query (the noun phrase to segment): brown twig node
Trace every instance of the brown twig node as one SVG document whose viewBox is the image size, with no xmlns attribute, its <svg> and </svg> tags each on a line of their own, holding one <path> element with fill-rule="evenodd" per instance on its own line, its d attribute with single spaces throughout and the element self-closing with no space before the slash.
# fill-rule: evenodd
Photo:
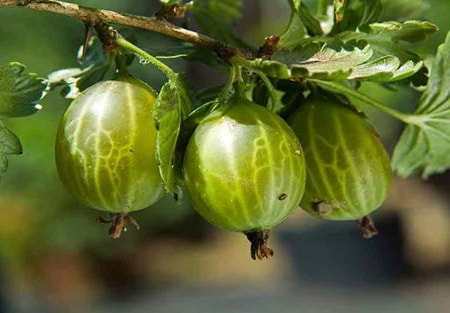
<svg viewBox="0 0 450 313">
<path fill-rule="evenodd" d="M 261 260 L 265 258 L 269 259 L 268 258 L 274 255 L 274 251 L 267 246 L 267 243 L 270 236 L 270 230 L 264 230 L 248 233 L 246 233 L 247 238 L 251 244 L 251 258 L 254 260 L 258 259 Z"/>
<path fill-rule="evenodd" d="M 257 57 L 260 58 L 266 59 L 270 59 L 273 54 L 275 53 L 280 37 L 274 36 L 267 36 L 269 37 L 265 37 L 265 41 L 264 43 L 259 49 L 257 53 Z"/>
<path fill-rule="evenodd" d="M 97 33 L 99 38 L 103 45 L 103 50 L 107 53 L 117 49 L 117 47 L 114 40 L 118 35 L 117 31 L 113 28 L 105 23 L 99 22 L 94 25 L 94 27 Z"/>
<path fill-rule="evenodd" d="M 136 220 L 132 217 L 128 215 L 125 213 L 110 213 L 111 220 L 105 220 L 104 218 L 100 217 L 97 218 L 97 222 L 103 224 L 111 224 L 111 226 L 109 230 L 109 235 L 114 239 L 116 239 L 120 237 L 123 231 L 126 231 L 126 226 L 128 223 L 132 225 L 139 231 L 140 227 Z"/>
<path fill-rule="evenodd" d="M 378 235 L 378 231 L 375 226 L 370 216 L 365 216 L 360 220 L 358 222 L 360 226 L 360 230 L 363 237 L 367 239 L 374 237 L 374 236 Z"/>
</svg>

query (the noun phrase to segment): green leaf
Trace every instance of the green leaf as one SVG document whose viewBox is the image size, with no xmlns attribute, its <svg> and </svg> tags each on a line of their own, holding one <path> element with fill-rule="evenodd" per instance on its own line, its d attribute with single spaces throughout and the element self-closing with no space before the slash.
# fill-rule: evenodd
<svg viewBox="0 0 450 313">
<path fill-rule="evenodd" d="M 395 42 L 399 41 L 414 42 L 422 41 L 426 39 L 431 35 L 435 33 L 438 29 L 435 24 L 425 21 L 410 20 L 403 22 L 390 21 L 379 23 L 371 23 L 365 33 L 372 35 L 369 37 L 362 37 L 370 41 L 390 41 Z"/>
<path fill-rule="evenodd" d="M 248 62 L 251 69 L 260 70 L 270 77 L 283 79 L 308 78 L 328 80 L 338 80 L 342 79 L 357 80 L 365 80 L 381 82 L 392 82 L 413 76 L 423 68 L 423 62 L 413 54 L 404 52 L 399 59 L 396 54 L 375 54 L 371 44 L 364 40 L 356 40 L 356 34 L 353 39 L 344 42 L 334 38 L 313 38 L 304 41 L 304 44 L 290 50 L 285 49 L 276 51 L 271 60 L 256 59 Z"/>
<path fill-rule="evenodd" d="M 408 176 L 415 173 L 420 173 L 423 177 L 427 177 L 432 174 L 442 172 L 450 167 L 450 65 L 450 31 L 445 42 L 438 49 L 436 57 L 432 66 L 430 76 L 427 87 L 414 114 L 409 116 L 407 126 L 395 148 L 392 161 L 393 168 L 400 176 Z"/>
<path fill-rule="evenodd" d="M 17 117 L 30 115 L 40 110 L 42 106 L 37 103 L 45 94 L 47 86 L 46 81 L 42 78 L 37 77 L 37 75 L 33 73 L 25 73 L 25 66 L 16 62 L 12 62 L 4 65 L 0 65 L 0 115 L 8 117 Z"/>
<path fill-rule="evenodd" d="M 160 174 L 167 191 L 174 194 L 178 193 L 177 182 L 180 176 L 180 167 L 177 161 L 175 152 L 183 113 L 183 106 L 186 106 L 184 99 L 176 85 L 169 80 L 161 89 L 155 103 L 155 107 L 154 116 L 158 130 L 157 134 L 156 151 Z"/>
<path fill-rule="evenodd" d="M 356 47 L 350 51 L 343 48 L 341 50 L 337 50 L 330 48 L 325 48 L 320 51 L 307 60 L 292 64 L 291 67 L 299 68 L 301 67 L 306 69 L 311 74 L 325 72 L 330 73 L 340 71 L 346 71 L 351 72 L 351 68 L 355 66 L 363 63 L 369 60 L 372 55 L 372 51 L 368 45 L 362 49 Z"/>
<path fill-rule="evenodd" d="M 411 77 L 412 82 L 416 85 L 424 85 L 428 77 L 424 75 L 423 66 L 421 71 L 420 68 L 422 64 L 421 58 L 417 55 L 408 50 L 410 41 L 414 43 L 426 39 L 437 30 L 436 25 L 425 21 L 407 21 L 403 22 L 393 22 L 373 23 L 364 28 L 364 31 L 346 32 L 338 35 L 338 38 L 344 41 L 352 40 L 365 41 L 370 45 L 373 51 L 373 61 L 377 59 L 381 60 L 394 57 L 400 61 L 400 67 L 392 75 L 392 79 L 386 80 L 387 81 L 399 80 L 404 78 Z M 375 77 L 371 80 L 377 81 Z"/>
<path fill-rule="evenodd" d="M 438 30 L 437 26 L 429 22 L 410 20 L 412 21 L 398 22 L 391 21 L 380 23 L 373 23 L 354 31 L 347 31 L 337 34 L 332 37 L 297 38 L 294 45 L 288 49 L 284 48 L 282 50 L 292 51 L 301 50 L 307 48 L 311 45 L 335 45 L 340 42 L 348 46 L 356 42 L 359 47 L 369 44 L 373 52 L 373 56 L 377 58 L 392 55 L 398 57 L 402 63 L 406 62 L 410 60 L 416 62 L 420 61 L 420 57 L 413 53 L 407 50 L 409 48 L 408 43 L 414 43 L 425 40 Z"/>
<path fill-rule="evenodd" d="M 364 28 L 364 31 L 360 30 L 353 32 L 343 32 L 336 37 L 345 42 L 354 40 L 367 42 L 371 47 L 374 53 L 374 57 L 378 58 L 390 55 L 396 56 L 403 63 L 410 61 L 417 63 L 422 59 L 419 56 L 407 50 L 409 49 L 408 43 L 427 39 L 431 35 L 437 31 L 437 26 L 431 23 L 424 21 L 415 21 L 396 22 L 392 22 L 375 23 L 371 24 Z"/>
<path fill-rule="evenodd" d="M 402 65 L 399 59 L 394 56 L 387 56 L 356 66 L 352 69 L 351 73 L 346 79 L 354 79 L 375 81 L 384 82 L 391 82 L 403 79 L 411 76 L 418 72 L 423 66 L 423 62 L 416 63 L 409 61 Z"/>
<path fill-rule="evenodd" d="M 84 90 L 94 84 L 105 79 L 113 76 L 114 71 L 113 67 L 114 63 L 112 57 L 104 53 L 102 45 L 100 41 L 97 37 L 91 37 L 88 44 L 85 55 L 81 57 L 82 45 L 79 49 L 77 58 L 81 68 L 70 68 L 58 70 L 49 74 L 48 78 L 50 90 L 63 85 L 62 94 L 69 99 L 74 99 Z M 127 56 L 127 65 L 131 64 L 132 58 Z"/>
<path fill-rule="evenodd" d="M 14 154 L 22 154 L 22 147 L 20 141 L 17 136 L 6 127 L 2 121 L 0 121 L 0 173 L 4 173 L 7 169 L 8 163 L 7 155 Z"/>
</svg>

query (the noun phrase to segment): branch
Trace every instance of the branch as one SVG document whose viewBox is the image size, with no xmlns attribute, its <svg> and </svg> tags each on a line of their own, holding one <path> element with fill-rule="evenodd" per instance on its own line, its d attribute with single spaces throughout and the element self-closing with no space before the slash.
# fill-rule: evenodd
<svg viewBox="0 0 450 313">
<path fill-rule="evenodd" d="M 0 0 L 0 7 L 26 7 L 34 10 L 51 12 L 76 18 L 87 24 L 92 26 L 100 23 L 113 24 L 117 24 L 144 29 L 159 33 L 204 47 L 216 51 L 223 59 L 228 59 L 233 55 L 237 53 L 237 49 L 231 47 L 220 41 L 202 34 L 183 28 L 177 26 L 160 17 L 150 17 L 133 15 L 107 10 L 92 8 L 62 1 L 48 0 Z"/>
</svg>

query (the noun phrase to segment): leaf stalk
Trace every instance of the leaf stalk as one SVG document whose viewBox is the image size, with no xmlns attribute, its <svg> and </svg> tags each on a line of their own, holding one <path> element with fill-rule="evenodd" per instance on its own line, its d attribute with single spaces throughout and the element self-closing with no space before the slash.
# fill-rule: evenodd
<svg viewBox="0 0 450 313">
<path fill-rule="evenodd" d="M 325 89 L 335 92 L 343 94 L 350 97 L 364 102 L 375 107 L 381 111 L 405 123 L 413 124 L 413 115 L 403 113 L 389 107 L 381 102 L 370 97 L 356 90 L 339 83 L 314 79 L 309 79 L 309 81 L 313 82 Z"/>
<path fill-rule="evenodd" d="M 144 60 L 150 63 L 156 67 L 162 72 L 166 75 L 169 80 L 170 81 L 175 84 L 178 90 L 183 98 L 183 100 L 190 104 L 191 103 L 190 99 L 186 93 L 185 89 L 177 73 L 176 73 L 168 66 L 164 63 L 159 60 L 155 57 L 138 47 L 125 39 L 119 35 L 114 39 L 115 44 L 120 47 L 133 53 Z"/>
</svg>

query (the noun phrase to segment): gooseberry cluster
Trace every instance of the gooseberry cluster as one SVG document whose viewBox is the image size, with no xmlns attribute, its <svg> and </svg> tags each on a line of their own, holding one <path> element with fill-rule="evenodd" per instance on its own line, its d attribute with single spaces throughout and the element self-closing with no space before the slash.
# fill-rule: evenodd
<svg viewBox="0 0 450 313">
<path fill-rule="evenodd" d="M 360 113 L 335 101 L 314 96 L 299 104 L 298 108 L 286 121 L 266 108 L 249 100 L 240 92 L 236 92 L 228 100 L 203 118 L 193 132 L 184 151 L 183 171 L 184 185 L 194 208 L 209 222 L 224 229 L 245 233 L 251 244 L 251 258 L 256 259 L 268 258 L 274 253 L 267 245 L 270 229 L 283 221 L 299 206 L 314 216 L 329 220 L 359 220 L 364 237 L 371 237 L 376 231 L 367 215 L 379 207 L 387 195 L 392 177 L 389 158 L 374 130 Z M 100 82 L 83 91 L 70 105 L 61 121 L 56 142 L 56 164 L 62 183 L 73 195 L 88 206 L 111 212 L 112 220 L 110 235 L 116 239 L 127 222 L 136 223 L 127 213 L 148 207 L 160 199 L 164 191 L 155 155 L 156 129 L 153 114 L 156 93 L 143 82 L 128 75 L 114 80 Z"/>
</svg>

